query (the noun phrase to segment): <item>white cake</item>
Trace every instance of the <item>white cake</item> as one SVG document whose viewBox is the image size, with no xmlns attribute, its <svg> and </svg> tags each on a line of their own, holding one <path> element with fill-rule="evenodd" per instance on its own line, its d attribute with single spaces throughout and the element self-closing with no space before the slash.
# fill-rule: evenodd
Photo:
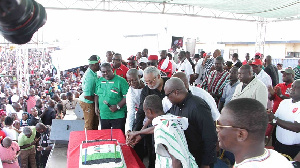
<svg viewBox="0 0 300 168">
<path fill-rule="evenodd" d="M 92 167 L 103 168 L 126 168 L 126 164 L 123 156 L 121 147 L 118 143 L 110 142 L 112 141 L 108 142 L 104 144 L 95 145 L 84 148 L 82 146 L 83 144 L 80 145 L 80 150 L 79 167 L 86 168 L 84 167 L 89 167 L 94 168 Z"/>
</svg>

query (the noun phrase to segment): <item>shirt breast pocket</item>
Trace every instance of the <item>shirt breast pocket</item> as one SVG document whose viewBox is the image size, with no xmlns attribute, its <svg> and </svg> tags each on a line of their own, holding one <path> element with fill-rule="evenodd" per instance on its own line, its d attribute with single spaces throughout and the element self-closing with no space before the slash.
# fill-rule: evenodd
<svg viewBox="0 0 300 168">
<path fill-rule="evenodd" d="M 120 89 L 115 87 L 113 87 L 109 89 L 108 92 L 108 96 L 111 98 L 119 98 L 120 96 L 119 97 L 120 93 Z"/>
</svg>

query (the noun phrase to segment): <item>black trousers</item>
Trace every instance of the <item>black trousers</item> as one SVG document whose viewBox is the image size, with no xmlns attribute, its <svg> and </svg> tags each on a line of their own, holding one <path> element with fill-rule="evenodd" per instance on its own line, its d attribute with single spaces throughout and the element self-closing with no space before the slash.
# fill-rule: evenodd
<svg viewBox="0 0 300 168">
<path fill-rule="evenodd" d="M 293 160 L 294 158 L 300 151 L 300 146 L 296 145 L 285 145 L 281 143 L 278 140 L 275 142 L 274 149 L 275 150 L 280 153 L 282 154 L 286 154 L 290 156 Z"/>
<path fill-rule="evenodd" d="M 126 120 L 125 118 L 121 118 L 119 119 L 100 119 L 101 129 L 111 129 L 112 126 L 113 128 L 114 129 L 121 129 L 124 134 L 125 134 L 125 124 Z"/>
</svg>

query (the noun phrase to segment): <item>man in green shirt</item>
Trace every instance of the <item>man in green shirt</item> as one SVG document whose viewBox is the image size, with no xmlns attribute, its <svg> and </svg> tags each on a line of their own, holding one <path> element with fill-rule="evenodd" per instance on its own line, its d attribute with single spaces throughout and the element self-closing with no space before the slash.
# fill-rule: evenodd
<svg viewBox="0 0 300 168">
<path fill-rule="evenodd" d="M 125 116 L 127 110 L 126 105 L 126 96 L 129 86 L 125 79 L 113 73 L 111 65 L 109 63 L 105 63 L 101 65 L 101 69 L 102 77 L 97 80 L 96 87 L 96 94 L 95 103 L 96 103 L 95 107 L 97 116 L 100 112 L 101 129 L 109 129 L 112 127 L 115 129 L 121 129 L 124 133 L 125 129 L 125 120 L 126 120 Z"/>
<path fill-rule="evenodd" d="M 96 82 L 98 78 L 96 72 L 100 70 L 99 63 L 100 57 L 96 55 L 92 55 L 88 60 L 89 60 L 89 67 L 86 71 L 82 79 L 82 88 L 83 92 L 80 96 L 79 98 L 80 102 L 79 102 L 84 114 L 85 126 L 86 130 L 98 130 L 98 126 L 99 120 L 98 118 L 95 114 L 94 93 L 95 95 Z"/>
<path fill-rule="evenodd" d="M 36 153 L 35 146 L 36 144 L 39 140 L 39 138 L 35 138 L 36 136 L 36 128 L 34 127 L 25 127 L 24 126 L 23 131 L 18 137 L 18 144 L 21 150 L 20 154 L 21 164 L 21 168 L 27 168 L 28 166 L 28 161 L 30 164 L 31 168 L 36 168 L 36 158 L 35 160 Z"/>
</svg>

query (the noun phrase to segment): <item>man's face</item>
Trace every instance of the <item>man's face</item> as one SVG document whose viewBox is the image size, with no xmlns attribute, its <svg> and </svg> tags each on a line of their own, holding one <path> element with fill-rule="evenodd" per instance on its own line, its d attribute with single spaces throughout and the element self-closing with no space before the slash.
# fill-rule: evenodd
<svg viewBox="0 0 300 168">
<path fill-rule="evenodd" d="M 221 54 L 219 50 L 215 50 L 213 54 L 214 59 L 215 58 L 221 55 Z"/>
<path fill-rule="evenodd" d="M 31 137 L 32 133 L 28 134 L 25 134 L 26 137 L 29 138 Z"/>
<path fill-rule="evenodd" d="M 139 68 L 143 70 L 147 68 L 147 63 L 142 62 L 140 63 L 139 64 Z"/>
<path fill-rule="evenodd" d="M 95 63 L 94 65 L 93 63 L 93 68 L 95 71 L 99 71 L 100 70 L 100 66 L 99 63 Z M 72 79 L 71 77 L 70 79 Z"/>
<path fill-rule="evenodd" d="M 292 74 L 284 72 L 282 72 L 282 81 L 285 82 L 290 82 L 292 80 L 293 76 Z"/>
<path fill-rule="evenodd" d="M 219 60 L 216 60 L 215 63 L 215 69 L 220 72 L 222 72 L 223 68 L 223 61 Z"/>
<path fill-rule="evenodd" d="M 141 56 L 141 52 L 139 52 L 136 54 L 137 60 L 141 58 L 142 54 Z"/>
<path fill-rule="evenodd" d="M 229 111 L 226 107 L 222 109 L 222 112 L 217 122 L 216 130 L 217 132 L 219 147 L 225 150 L 232 151 L 236 146 L 237 141 L 236 136 L 236 129 L 238 128 L 226 127 L 221 127 L 224 126 L 234 126 L 233 117 L 231 114 L 230 109 Z M 218 126 L 219 125 L 221 126 Z"/>
<path fill-rule="evenodd" d="M 113 67 L 115 68 L 119 68 L 120 67 L 122 62 L 121 63 L 122 59 L 121 61 L 121 56 L 119 55 L 114 55 L 112 59 L 113 63 Z"/>
<path fill-rule="evenodd" d="M 37 108 L 32 108 L 31 110 L 31 114 L 35 117 L 37 117 L 38 113 L 39 112 L 35 109 Z"/>
<path fill-rule="evenodd" d="M 157 67 L 158 65 L 158 60 L 148 60 L 147 65 L 149 66 L 153 66 Z"/>
<path fill-rule="evenodd" d="M 101 67 L 101 72 L 103 77 L 108 80 L 111 80 L 114 76 L 113 72 L 111 68 L 103 67 Z"/>
<path fill-rule="evenodd" d="M 113 55 L 111 51 L 108 51 L 106 54 L 107 62 L 112 62 Z"/>
<path fill-rule="evenodd" d="M 176 89 L 175 89 L 165 86 L 164 90 L 165 92 L 166 97 L 167 97 L 172 104 L 176 104 L 179 103 L 177 97 L 177 95 L 175 95 Z"/>
<path fill-rule="evenodd" d="M 26 121 L 28 119 L 28 115 L 27 114 L 23 114 L 22 116 L 22 120 Z"/>
<path fill-rule="evenodd" d="M 293 100 L 298 100 L 296 101 L 300 100 L 300 82 L 296 82 L 296 81 L 292 84 L 290 96 Z"/>
<path fill-rule="evenodd" d="M 282 65 L 278 64 L 277 67 L 278 70 L 282 70 Z"/>
<path fill-rule="evenodd" d="M 148 54 L 146 50 L 143 50 L 141 54 L 143 57 L 147 57 L 147 53 Z"/>
<path fill-rule="evenodd" d="M 234 68 L 230 69 L 229 77 L 230 81 L 237 81 L 238 79 L 238 70 Z"/>
<path fill-rule="evenodd" d="M 30 89 L 30 91 L 29 91 L 31 96 L 35 96 L 35 92 L 34 89 Z"/>
<path fill-rule="evenodd" d="M 150 110 L 145 108 L 144 104 L 143 106 L 143 109 L 145 113 L 145 115 L 148 119 L 153 120 L 154 119 L 153 115 L 152 115 Z"/>
<path fill-rule="evenodd" d="M 40 128 L 36 128 L 36 131 L 39 133 L 44 133 L 46 131 L 44 129 Z"/>
<path fill-rule="evenodd" d="M 160 54 L 161 59 L 166 59 L 167 55 L 166 51 L 164 50 L 162 50 Z"/>
<path fill-rule="evenodd" d="M 138 76 L 139 75 L 132 74 L 130 75 L 125 76 L 127 77 L 127 81 L 129 85 L 130 86 L 135 89 L 138 89 L 139 88 L 140 80 Z"/>
<path fill-rule="evenodd" d="M 238 77 L 240 81 L 244 83 L 245 82 L 246 82 L 250 79 L 251 75 L 249 71 L 245 69 L 241 69 L 241 67 L 238 71 Z"/>
<path fill-rule="evenodd" d="M 186 58 L 184 54 L 179 54 L 178 57 L 179 61 L 182 61 L 180 62 L 184 61 L 185 57 Z"/>
<path fill-rule="evenodd" d="M 67 96 L 67 98 L 69 101 L 73 101 L 73 95 L 69 96 Z"/>
<path fill-rule="evenodd" d="M 247 61 L 251 58 L 249 57 L 251 56 L 247 55 L 245 57 Z"/>
<path fill-rule="evenodd" d="M 137 64 L 135 60 L 128 60 L 128 64 L 127 64 L 129 69 L 133 68 L 137 68 Z"/>
<path fill-rule="evenodd" d="M 251 65 L 252 68 L 254 73 L 256 74 L 260 74 L 259 73 L 261 69 L 260 65 Z"/>
<path fill-rule="evenodd" d="M 144 76 L 144 80 L 146 84 L 150 89 L 154 89 L 158 88 L 158 87 L 160 83 L 159 77 L 161 76 L 157 75 L 159 76 L 156 76 L 152 73 L 148 73 L 150 74 L 145 74 Z"/>
</svg>

